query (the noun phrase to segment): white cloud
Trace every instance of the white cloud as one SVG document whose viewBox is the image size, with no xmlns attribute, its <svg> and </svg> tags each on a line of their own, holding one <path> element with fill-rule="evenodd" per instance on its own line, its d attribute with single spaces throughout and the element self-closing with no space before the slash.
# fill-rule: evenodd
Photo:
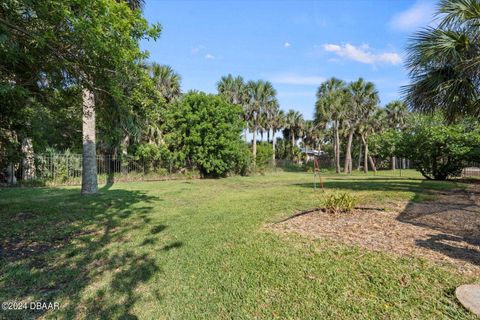
<svg viewBox="0 0 480 320">
<path fill-rule="evenodd" d="M 284 45 L 285 48 L 291 47 L 291 43 L 287 42 L 285 42 Z"/>
<path fill-rule="evenodd" d="M 286 73 L 288 74 L 280 74 L 273 77 L 271 79 L 272 82 L 280 84 L 301 85 L 318 85 L 326 80 L 324 79 L 326 78 L 319 76 L 308 76 L 295 74 L 291 73 Z"/>
<path fill-rule="evenodd" d="M 435 11 L 435 7 L 434 3 L 422 0 L 416 2 L 413 6 L 408 9 L 393 16 L 390 22 L 391 26 L 395 29 L 402 31 L 412 31 L 420 27 L 429 25 L 433 19 L 433 15 Z"/>
<path fill-rule="evenodd" d="M 356 61 L 367 64 L 386 63 L 393 64 L 395 65 L 401 63 L 401 57 L 398 53 L 392 52 L 387 52 L 376 54 L 374 54 L 368 45 L 364 44 L 359 47 L 352 45 L 348 43 L 344 45 L 330 44 L 325 44 L 323 47 L 325 51 L 332 52 L 341 57 Z"/>
<path fill-rule="evenodd" d="M 206 58 L 204 59 L 212 60 L 216 58 L 213 54 L 209 53 L 207 53 L 204 57 Z"/>
</svg>

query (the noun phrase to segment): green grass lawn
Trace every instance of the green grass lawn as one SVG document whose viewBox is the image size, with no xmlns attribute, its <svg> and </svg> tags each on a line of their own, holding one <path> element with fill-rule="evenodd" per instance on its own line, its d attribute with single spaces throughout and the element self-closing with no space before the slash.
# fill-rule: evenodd
<svg viewBox="0 0 480 320">
<path fill-rule="evenodd" d="M 37 314 L 45 318 L 164 319 L 331 319 L 373 318 L 392 319 L 473 318 L 455 301 L 454 288 L 463 282 L 471 280 L 421 259 L 399 258 L 330 242 L 277 234 L 264 226 L 268 223 L 277 221 L 296 212 L 320 206 L 320 193 L 313 191 L 311 173 L 278 172 L 262 176 L 219 179 L 131 183 L 120 183 L 103 187 L 98 196 L 80 197 L 78 187 L 22 189 L 0 189 L 0 240 L 2 255 L 0 262 L 0 301 L 54 301 L 60 303 L 60 310 L 37 313 L 26 311 L 0 311 L 0 318 L 27 318 Z M 422 201 L 430 189 L 459 188 L 461 184 L 423 180 L 414 172 L 404 171 L 401 178 L 398 171 L 365 175 L 356 173 L 352 176 L 328 174 L 324 176 L 324 186 L 357 193 L 361 203 L 388 207 L 390 202 L 401 200 Z"/>
</svg>

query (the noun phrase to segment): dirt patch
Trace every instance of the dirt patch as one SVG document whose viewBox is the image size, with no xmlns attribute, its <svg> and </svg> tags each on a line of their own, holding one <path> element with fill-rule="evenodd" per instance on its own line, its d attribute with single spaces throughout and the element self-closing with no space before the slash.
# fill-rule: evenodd
<svg viewBox="0 0 480 320">
<path fill-rule="evenodd" d="M 283 232 L 293 232 L 315 237 L 334 240 L 350 245 L 357 245 L 372 250 L 383 251 L 400 255 L 416 256 L 426 258 L 440 264 L 452 264 L 459 272 L 480 275 L 480 185 L 472 185 L 466 190 L 438 191 L 431 192 L 436 200 L 418 203 L 413 202 L 405 203 L 398 203 L 393 207 L 384 211 L 368 209 L 355 210 L 352 214 L 334 215 L 321 211 L 308 212 L 272 225 L 275 230 Z"/>
</svg>

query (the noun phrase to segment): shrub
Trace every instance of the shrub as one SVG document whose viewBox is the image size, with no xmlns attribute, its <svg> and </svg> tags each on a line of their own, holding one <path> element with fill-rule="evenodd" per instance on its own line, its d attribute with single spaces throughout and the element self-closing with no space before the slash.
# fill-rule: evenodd
<svg viewBox="0 0 480 320">
<path fill-rule="evenodd" d="M 459 175 L 466 161 L 470 161 L 475 158 L 475 154 L 480 145 L 480 130 L 477 126 L 472 127 L 465 123 L 452 124 L 447 125 L 441 116 L 418 116 L 414 118 L 413 122 L 410 126 L 403 134 L 399 142 L 398 155 L 408 158 L 413 161 L 415 168 L 422 173 L 423 176 L 429 179 L 444 180 L 449 177 Z"/>
<path fill-rule="evenodd" d="M 339 193 L 334 193 L 326 195 L 324 199 L 324 205 L 327 211 L 334 214 L 341 213 L 348 213 L 352 212 L 357 202 L 357 198 L 353 195 L 345 192 Z"/>
<path fill-rule="evenodd" d="M 261 143 L 257 143 L 256 166 L 262 168 L 268 167 L 272 162 L 273 154 L 273 149 L 271 143 L 262 142 Z"/>
<path fill-rule="evenodd" d="M 164 137 L 166 145 L 172 153 L 179 154 L 190 164 L 198 168 L 202 176 L 218 177 L 227 175 L 239 167 L 245 167 L 244 143 L 241 139 L 241 135 L 244 125 L 242 118 L 243 109 L 237 105 L 232 105 L 219 96 L 200 92 L 189 92 L 173 105 L 166 110 L 164 128 L 166 133 Z"/>
</svg>

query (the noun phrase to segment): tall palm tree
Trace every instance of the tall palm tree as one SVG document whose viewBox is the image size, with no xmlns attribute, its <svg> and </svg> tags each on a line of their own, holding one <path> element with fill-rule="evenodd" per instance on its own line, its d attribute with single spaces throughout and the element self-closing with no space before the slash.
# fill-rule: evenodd
<svg viewBox="0 0 480 320">
<path fill-rule="evenodd" d="M 224 96 L 231 104 L 241 105 L 244 110 L 244 120 L 247 125 L 245 126 L 244 133 L 245 143 L 247 140 L 248 122 L 250 121 L 247 110 L 248 106 L 248 98 L 246 85 L 243 78 L 241 76 L 233 77 L 230 73 L 226 76 L 222 76 L 220 80 L 217 83 L 217 90 L 219 94 Z"/>
<path fill-rule="evenodd" d="M 246 104 L 247 108 L 246 113 L 249 120 L 251 129 L 253 134 L 253 142 L 252 149 L 254 164 L 256 160 L 256 134 L 259 127 L 259 118 L 262 113 L 273 104 L 277 104 L 276 95 L 276 91 L 270 82 L 261 80 L 256 81 L 249 81 L 246 86 L 247 88 L 247 102 Z"/>
<path fill-rule="evenodd" d="M 302 114 L 300 112 L 296 111 L 290 109 L 286 115 L 285 120 L 285 128 L 287 128 L 289 133 L 289 136 L 291 140 L 291 152 L 292 160 L 295 154 L 296 138 L 302 137 L 301 136 L 304 125 L 304 122 Z"/>
<path fill-rule="evenodd" d="M 480 2 L 476 0 L 441 0 L 436 14 L 440 24 L 435 28 L 425 28 L 414 35 L 408 48 L 408 54 L 406 66 L 410 72 L 411 84 L 403 88 L 407 104 L 413 109 L 423 112 L 432 112 L 438 109 L 442 110 L 448 120 L 452 121 L 459 116 L 472 115 L 480 118 Z"/>
<path fill-rule="evenodd" d="M 322 83 L 317 90 L 317 100 L 315 106 L 315 123 L 321 123 L 326 120 L 332 123 L 334 134 L 334 147 L 336 172 L 340 174 L 340 142 L 339 133 L 344 111 L 345 87 L 345 82 L 339 79 L 333 77 Z"/>
<path fill-rule="evenodd" d="M 389 103 L 385 106 L 386 118 L 387 123 L 389 128 L 393 128 L 397 130 L 400 130 L 404 128 L 408 111 L 406 106 L 403 101 L 396 100 Z M 392 155 L 391 162 L 391 166 L 392 170 L 396 170 L 396 157 Z"/>
<path fill-rule="evenodd" d="M 348 135 L 344 168 L 344 173 L 352 173 L 352 145 L 354 133 L 357 129 L 358 124 L 362 117 L 377 105 L 379 101 L 378 92 L 375 88 L 375 85 L 371 82 L 367 82 L 362 78 L 360 78 L 356 81 L 352 82 L 347 86 L 345 95 L 346 105 L 345 111 L 343 115 L 348 128 Z"/>
<path fill-rule="evenodd" d="M 369 151 L 368 140 L 370 134 L 377 132 L 381 130 L 385 123 L 385 119 L 386 115 L 385 111 L 377 106 L 374 106 L 373 108 L 366 110 L 362 119 L 359 125 L 360 136 L 364 146 L 364 173 L 368 173 L 368 163 L 370 163 L 372 170 L 376 172 L 376 167 L 372 157 L 369 155 Z"/>
<path fill-rule="evenodd" d="M 273 156 L 272 154 L 273 165 L 275 165 L 276 156 L 275 151 L 276 153 L 276 146 L 275 133 L 285 127 L 285 115 L 284 111 L 279 109 L 277 104 L 272 113 L 272 123 L 271 127 L 272 131 L 272 144 Z"/>
<path fill-rule="evenodd" d="M 150 72 L 151 76 L 155 83 L 156 88 L 160 93 L 167 103 L 169 103 L 180 97 L 181 93 L 181 89 L 180 82 L 181 84 L 181 79 L 180 75 L 173 70 L 174 69 L 167 65 L 161 65 L 153 62 L 150 66 Z"/>
</svg>

